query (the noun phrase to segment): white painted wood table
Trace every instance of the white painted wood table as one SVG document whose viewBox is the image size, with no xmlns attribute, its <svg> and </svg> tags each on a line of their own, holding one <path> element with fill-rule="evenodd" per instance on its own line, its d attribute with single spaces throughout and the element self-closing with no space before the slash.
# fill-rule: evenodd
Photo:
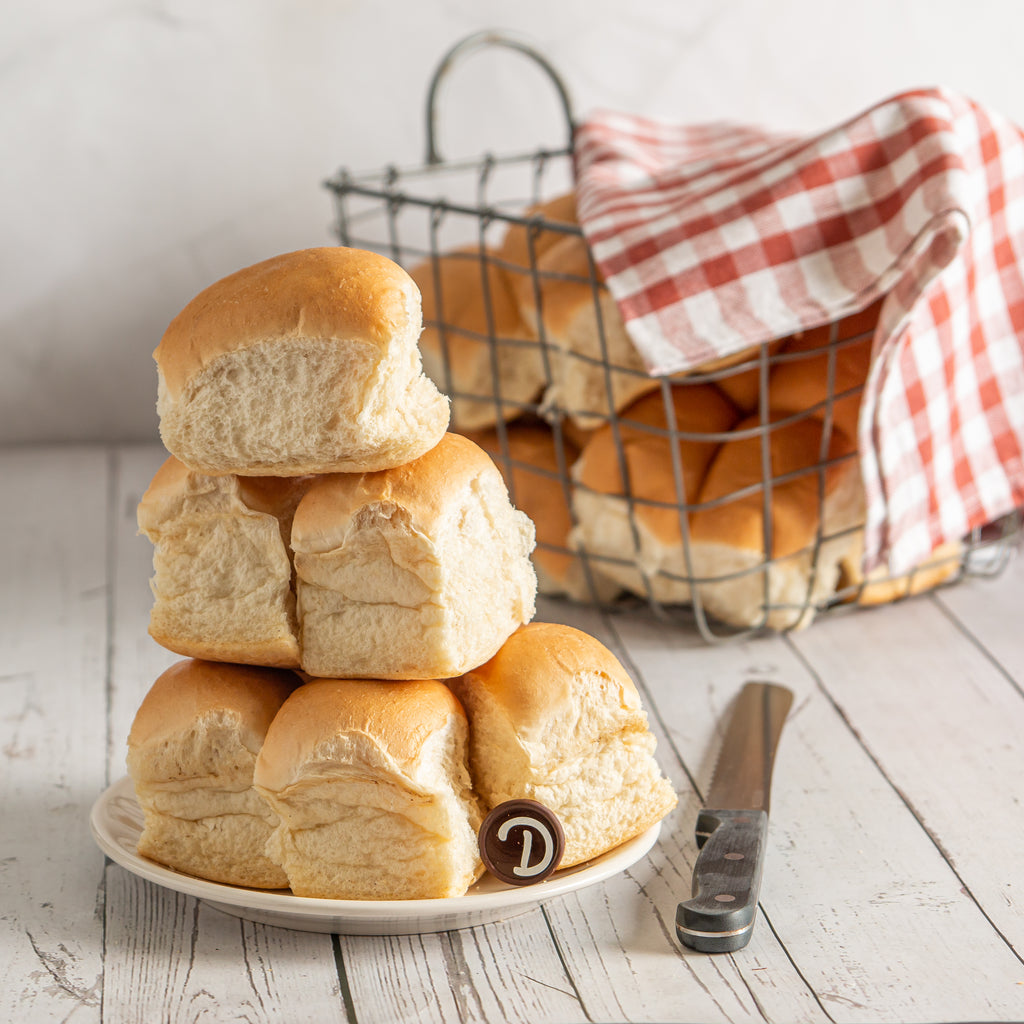
<svg viewBox="0 0 1024 1024">
<path fill-rule="evenodd" d="M 1 448 L 0 715 L 0 1021 L 22 1022 L 299 1021 L 397 1022 L 772 1021 L 1022 1021 L 1024 1010 L 1024 564 L 1016 557 L 1003 574 L 874 611 L 823 617 L 801 635 L 711 646 L 640 611 L 604 615 L 555 602 L 543 602 L 537 618 L 561 618 L 594 633 L 614 649 L 640 685 L 659 744 L 658 756 L 681 798 L 650 855 L 626 872 L 503 922 L 445 933 L 397 937 L 332 936 L 253 924 L 141 879 L 104 858 L 88 834 L 89 807 L 108 784 L 124 774 L 125 738 L 136 707 L 156 675 L 175 659 L 147 638 L 151 548 L 135 531 L 135 503 L 164 455 L 156 446 Z M 766 873 L 753 940 L 736 954 L 705 955 L 681 949 L 674 938 L 674 907 L 687 895 L 696 851 L 692 828 L 717 750 L 722 711 L 750 676 L 786 682 L 797 693 L 776 766 Z"/>
</svg>

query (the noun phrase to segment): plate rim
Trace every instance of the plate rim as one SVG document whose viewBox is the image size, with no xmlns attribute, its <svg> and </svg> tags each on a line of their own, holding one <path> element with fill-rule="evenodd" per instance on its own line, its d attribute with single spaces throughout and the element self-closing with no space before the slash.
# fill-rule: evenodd
<svg viewBox="0 0 1024 1024">
<path fill-rule="evenodd" d="M 141 814 L 130 776 L 125 775 L 105 788 L 92 805 L 89 821 L 93 839 L 106 856 L 129 872 L 163 887 L 204 901 L 283 917 L 319 919 L 332 918 L 357 922 L 389 921 L 406 923 L 443 917 L 465 917 L 504 911 L 519 912 L 542 902 L 603 882 L 645 858 L 659 838 L 662 821 L 593 860 L 557 872 L 544 881 L 528 886 L 505 886 L 489 892 L 470 892 L 458 897 L 401 900 L 340 900 L 298 896 L 286 890 L 260 890 L 206 880 L 165 866 L 124 848 L 108 828 L 115 800 L 129 800 Z"/>
</svg>

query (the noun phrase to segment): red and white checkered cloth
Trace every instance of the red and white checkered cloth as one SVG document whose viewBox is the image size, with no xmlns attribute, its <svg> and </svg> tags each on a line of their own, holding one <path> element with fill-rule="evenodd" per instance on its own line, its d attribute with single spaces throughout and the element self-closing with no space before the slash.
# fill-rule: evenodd
<svg viewBox="0 0 1024 1024">
<path fill-rule="evenodd" d="M 948 90 L 905 92 L 826 132 L 803 138 L 732 125 L 676 126 L 604 111 L 579 126 L 576 138 L 577 201 L 581 226 L 640 355 L 654 374 L 674 373 L 862 310 L 884 294 L 872 366 L 862 405 L 859 444 L 867 502 L 866 569 L 885 562 L 897 573 L 916 565 L 935 548 L 1024 505 L 1024 133 L 1005 119 Z"/>
</svg>

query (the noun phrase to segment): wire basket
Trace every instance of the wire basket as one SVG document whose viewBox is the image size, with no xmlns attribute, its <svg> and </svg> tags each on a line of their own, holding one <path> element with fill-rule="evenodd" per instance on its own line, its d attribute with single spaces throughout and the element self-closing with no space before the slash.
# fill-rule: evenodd
<svg viewBox="0 0 1024 1024">
<path fill-rule="evenodd" d="M 420 286 L 424 302 L 424 368 L 452 401 L 452 429 L 470 436 L 490 453 L 506 479 L 513 502 L 535 520 L 538 538 L 534 558 L 541 592 L 615 609 L 644 601 L 658 615 L 696 628 L 707 641 L 805 627 L 820 612 L 890 602 L 968 577 L 1000 573 L 1020 531 L 1019 513 L 938 551 L 917 571 L 895 578 L 860 572 L 864 517 L 854 429 L 878 307 L 817 330 L 751 348 L 732 360 L 673 377 L 651 377 L 632 349 L 572 213 L 574 116 L 568 90 L 551 64 L 526 43 L 491 31 L 463 39 L 443 57 L 429 84 L 426 114 L 427 154 L 423 166 L 355 174 L 343 169 L 325 183 L 334 199 L 339 244 L 378 251 L 407 268 Z M 568 129 L 565 147 L 459 161 L 443 159 L 436 138 L 439 87 L 459 60 L 479 49 L 498 46 L 521 52 L 547 73 L 564 110 Z"/>
</svg>

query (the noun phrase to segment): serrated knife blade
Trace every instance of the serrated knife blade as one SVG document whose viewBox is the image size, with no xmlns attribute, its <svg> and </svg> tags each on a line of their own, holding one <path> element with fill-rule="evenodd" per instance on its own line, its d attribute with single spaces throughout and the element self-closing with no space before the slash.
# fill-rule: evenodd
<svg viewBox="0 0 1024 1024">
<path fill-rule="evenodd" d="M 788 688 L 768 682 L 747 682 L 736 699 L 730 715 L 705 804 L 697 819 L 696 836 L 700 851 L 694 868 L 691 899 L 678 905 L 676 919 L 677 936 L 685 946 L 704 952 L 729 952 L 745 947 L 752 935 L 763 868 L 773 762 L 783 726 L 792 704 L 793 694 Z"/>
</svg>

